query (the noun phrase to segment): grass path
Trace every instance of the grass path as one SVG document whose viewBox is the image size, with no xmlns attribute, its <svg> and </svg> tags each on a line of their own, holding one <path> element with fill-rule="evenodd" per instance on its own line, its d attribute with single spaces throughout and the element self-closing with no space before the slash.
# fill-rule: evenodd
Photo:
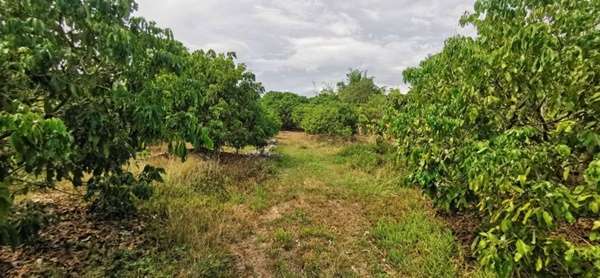
<svg viewBox="0 0 600 278">
<path fill-rule="evenodd" d="M 240 243 L 231 244 L 231 248 L 238 259 L 238 268 L 248 275 L 293 277 L 298 276 L 350 276 L 363 277 L 380 275 L 425 277 L 455 276 L 456 270 L 452 257 L 454 246 L 452 236 L 436 222 L 425 199 L 413 189 L 399 187 L 399 176 L 386 169 L 366 172 L 352 167 L 338 156 L 341 147 L 334 144 L 310 139 L 302 133 L 283 133 L 278 136 L 279 144 L 277 151 L 283 158 L 276 163 L 278 175 L 266 181 L 247 205 L 260 215 L 253 224 L 256 228 L 252 234 Z"/>
<path fill-rule="evenodd" d="M 173 269 L 189 269 L 178 273 L 183 276 L 280 277 L 453 277 L 461 275 L 463 263 L 451 233 L 435 216 L 428 201 L 417 190 L 401 185 L 401 173 L 382 166 L 368 172 L 354 167 L 359 157 L 341 157 L 338 153 L 348 145 L 316 140 L 301 133 L 283 132 L 279 136 L 276 151 L 281 158 L 266 162 L 267 166 L 236 164 L 212 170 L 210 165 L 198 166 L 198 161 L 187 162 L 183 165 L 165 165 L 169 173 L 166 184 L 159 188 L 159 197 L 152 202 L 149 208 L 167 215 L 169 220 L 159 228 L 162 234 L 175 239 L 175 244 L 189 246 L 184 260 L 178 260 Z M 225 199 L 208 184 L 225 184 Z M 216 173 L 236 173 L 230 180 Z M 271 173 L 262 178 L 255 177 L 265 172 Z"/>
</svg>

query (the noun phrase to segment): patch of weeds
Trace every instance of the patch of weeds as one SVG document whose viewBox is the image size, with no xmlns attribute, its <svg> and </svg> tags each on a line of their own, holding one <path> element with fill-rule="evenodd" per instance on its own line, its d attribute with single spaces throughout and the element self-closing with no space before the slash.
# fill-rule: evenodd
<svg viewBox="0 0 600 278">
<path fill-rule="evenodd" d="M 456 247 L 451 232 L 434 222 L 423 213 L 415 212 L 411 212 L 397 221 L 389 218 L 384 218 L 380 219 L 373 230 L 373 235 L 377 245 L 384 249 L 388 260 L 401 270 L 407 274 L 419 274 L 420 277 L 455 277 L 457 271 L 453 261 L 453 257 L 456 251 Z"/>
<path fill-rule="evenodd" d="M 277 261 L 274 266 L 275 270 L 275 276 L 278 277 L 292 278 L 295 277 L 302 277 L 299 275 L 294 271 L 292 271 L 286 262 L 282 260 L 277 260 Z"/>
<path fill-rule="evenodd" d="M 324 227 L 322 226 L 307 226 L 309 227 L 304 227 L 301 231 L 300 237 L 303 238 L 311 238 L 309 237 L 317 238 L 321 238 L 327 240 L 334 240 L 336 236 Z"/>
<path fill-rule="evenodd" d="M 178 247 L 168 249 L 160 252 L 158 249 L 136 249 L 132 250 L 124 249 L 115 250 L 109 254 L 97 254 L 104 258 L 97 258 L 99 263 L 89 263 L 91 266 L 83 271 L 85 277 L 168 277 L 172 276 L 179 271 L 176 267 L 178 262 L 184 257 L 185 250 Z"/>
<path fill-rule="evenodd" d="M 323 258 L 314 252 L 310 252 L 312 253 L 305 254 L 302 259 L 303 263 L 303 271 L 305 277 L 321 277 L 326 276 L 324 272 L 327 270 L 322 269 L 327 267 L 322 264 L 326 263 Z"/>
<path fill-rule="evenodd" d="M 247 201 L 247 197 L 249 197 L 245 194 L 240 192 L 234 192 L 231 192 L 229 196 L 229 200 L 227 200 L 233 204 L 239 205 L 244 203 Z"/>
<path fill-rule="evenodd" d="M 289 232 L 288 232 L 281 228 L 278 228 L 274 233 L 274 239 L 276 246 L 277 246 L 284 249 L 285 250 L 291 250 L 294 246 L 294 240 L 293 235 Z"/>
<path fill-rule="evenodd" d="M 275 174 L 277 169 L 272 161 L 256 158 L 246 158 L 227 162 L 223 164 L 223 169 L 221 169 L 221 173 L 230 177 L 233 183 L 237 186 L 248 184 L 254 184 L 263 182 Z"/>
<path fill-rule="evenodd" d="M 213 252 L 207 256 L 197 261 L 194 267 L 194 274 L 200 277 L 236 277 L 234 271 L 234 261 L 233 257 L 229 254 L 220 252 Z"/>
<path fill-rule="evenodd" d="M 318 263 L 308 262 L 307 262 L 304 267 L 304 272 L 307 278 L 308 277 L 322 277 L 322 273 L 320 265 Z"/>
<path fill-rule="evenodd" d="M 343 148 L 337 155 L 336 159 L 338 163 L 348 163 L 352 168 L 364 170 L 370 172 L 380 167 L 390 160 L 389 154 L 387 148 L 381 147 L 377 144 L 352 144 Z"/>
<path fill-rule="evenodd" d="M 253 210 L 258 211 L 262 211 L 267 208 L 269 207 L 268 198 L 268 193 L 263 186 L 257 186 L 254 192 L 251 197 L 250 202 L 250 206 Z"/>
<path fill-rule="evenodd" d="M 229 194 L 226 187 L 230 184 L 230 179 L 226 173 L 224 173 L 220 167 L 214 163 L 210 163 L 205 167 L 199 168 L 197 172 L 194 172 L 188 181 L 192 189 L 196 192 L 211 196 L 221 201 L 227 201 L 229 198 Z"/>
<path fill-rule="evenodd" d="M 30 201 L 26 201 L 21 204 L 12 208 L 6 223 L 0 223 L 0 245 L 9 245 L 16 246 L 20 244 L 24 244 L 30 243 L 36 239 L 39 231 L 52 220 L 55 218 L 47 212 L 47 205 Z"/>
<path fill-rule="evenodd" d="M 295 208 L 291 213 L 286 214 L 281 218 L 280 218 L 274 221 L 279 222 L 284 222 L 290 224 L 296 223 L 302 225 L 308 225 L 312 222 L 309 215 L 303 210 L 299 208 Z"/>
</svg>

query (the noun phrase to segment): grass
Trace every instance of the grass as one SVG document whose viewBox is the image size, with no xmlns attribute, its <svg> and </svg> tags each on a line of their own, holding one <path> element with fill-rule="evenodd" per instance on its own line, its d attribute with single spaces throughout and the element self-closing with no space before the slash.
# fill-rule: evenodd
<svg viewBox="0 0 600 278">
<path fill-rule="evenodd" d="M 372 232 L 377 244 L 385 251 L 386 257 L 402 274 L 421 277 L 455 277 L 457 272 L 457 267 L 453 262 L 453 254 L 455 254 L 456 248 L 453 238 L 450 232 L 444 229 L 440 229 L 440 225 L 423 213 L 414 211 L 397 220 L 392 218 L 383 218 L 378 221 Z"/>
<path fill-rule="evenodd" d="M 416 190 L 402 184 L 402 171 L 385 162 L 390 159 L 381 144 L 332 142 L 316 139 L 301 133 L 285 132 L 278 136 L 279 144 L 276 150 L 280 158 L 269 160 L 245 159 L 211 162 L 192 156 L 185 163 L 162 156 L 158 157 L 148 156 L 141 164 L 147 163 L 167 169 L 166 182 L 157 186 L 154 197 L 143 205 L 142 212 L 153 218 L 148 233 L 154 250 L 141 258 L 126 259 L 119 276 L 241 277 L 445 277 L 465 275 L 464 264 L 451 233 L 436 217 L 427 199 Z"/>
</svg>

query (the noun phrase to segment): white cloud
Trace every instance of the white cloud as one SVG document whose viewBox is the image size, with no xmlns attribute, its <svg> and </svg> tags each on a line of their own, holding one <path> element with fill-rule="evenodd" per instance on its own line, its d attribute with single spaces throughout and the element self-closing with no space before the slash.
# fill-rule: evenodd
<svg viewBox="0 0 600 278">
<path fill-rule="evenodd" d="M 405 68 L 417 65 L 420 60 L 440 50 L 445 40 L 450 36 L 460 34 L 466 35 L 475 34 L 472 28 L 461 29 L 457 23 L 461 15 L 472 7 L 474 0 L 348 0 L 344 1 L 310 0 L 139 0 L 139 14 L 173 30 L 176 37 L 192 49 L 211 48 L 220 51 L 236 51 L 240 61 L 246 63 L 268 90 L 289 90 L 308 95 L 325 84 L 334 84 L 343 78 L 348 69 L 358 67 L 374 75 L 379 84 L 391 87 L 403 87 L 401 73 Z"/>
</svg>

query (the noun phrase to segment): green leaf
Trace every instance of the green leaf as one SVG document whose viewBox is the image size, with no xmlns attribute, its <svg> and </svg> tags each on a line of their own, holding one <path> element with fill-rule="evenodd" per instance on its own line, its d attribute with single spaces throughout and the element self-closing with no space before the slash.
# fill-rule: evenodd
<svg viewBox="0 0 600 278">
<path fill-rule="evenodd" d="M 518 180 L 522 185 L 526 184 L 527 178 L 527 176 L 525 175 L 520 175 L 518 176 Z"/>
<path fill-rule="evenodd" d="M 505 232 L 505 233 L 509 231 L 512 225 L 512 221 L 508 220 L 510 219 L 505 219 L 501 222 L 501 226 L 500 226 L 502 231 Z"/>
<path fill-rule="evenodd" d="M 531 251 L 531 247 L 526 244 L 526 243 L 519 239 L 516 243 L 517 251 L 514 258 L 516 262 L 520 261 L 521 258 L 527 256 Z"/>
<path fill-rule="evenodd" d="M 535 268 L 537 272 L 541 271 L 543 267 L 543 263 L 542 259 L 538 257 L 536 261 Z"/>
<path fill-rule="evenodd" d="M 546 225 L 551 226 L 553 223 L 553 218 L 547 211 L 543 211 L 542 214 L 544 221 L 545 221 Z"/>
<path fill-rule="evenodd" d="M 570 262 L 572 261 L 575 254 L 575 250 L 574 249 L 570 249 L 565 252 L 564 258 L 566 262 Z"/>
<path fill-rule="evenodd" d="M 596 241 L 600 240 L 600 233 L 594 231 L 590 233 L 589 238 L 592 241 Z"/>
<path fill-rule="evenodd" d="M 571 169 L 571 167 L 570 166 L 563 168 L 563 181 L 567 181 L 570 175 Z"/>
<path fill-rule="evenodd" d="M 597 220 L 593 222 L 593 225 L 592 230 L 596 230 L 600 229 L 600 220 Z"/>
<path fill-rule="evenodd" d="M 569 146 L 562 144 L 557 146 L 556 145 L 556 150 L 558 154 L 562 157 L 566 157 L 570 155 L 571 153 L 571 148 Z"/>
</svg>

